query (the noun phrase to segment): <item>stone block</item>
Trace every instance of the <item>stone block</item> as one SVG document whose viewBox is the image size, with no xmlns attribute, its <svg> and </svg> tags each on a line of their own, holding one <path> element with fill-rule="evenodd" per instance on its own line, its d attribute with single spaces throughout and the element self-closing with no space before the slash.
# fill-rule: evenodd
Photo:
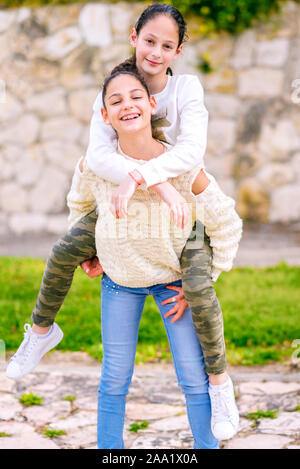
<svg viewBox="0 0 300 469">
<path fill-rule="evenodd" d="M 70 142 L 63 142 L 59 140 L 50 140 L 42 144 L 43 152 L 45 160 L 46 160 L 54 166 L 59 169 L 60 168 L 68 173 L 68 174 L 73 175 L 75 168 L 76 164 L 81 157 L 84 153 L 81 147 L 77 144 Z"/>
<path fill-rule="evenodd" d="M 207 151 L 212 154 L 221 154 L 229 150 L 231 150 L 235 142 L 236 128 L 236 123 L 234 120 L 226 119 L 213 119 L 209 121 L 208 130 L 208 134 Z"/>
<path fill-rule="evenodd" d="M 241 103 L 239 99 L 232 95 L 219 93 L 204 93 L 204 101 L 208 111 L 211 119 L 218 118 L 228 118 L 235 119 L 240 112 Z"/>
<path fill-rule="evenodd" d="M 263 222 L 267 222 L 269 214 L 269 197 L 264 188 L 255 178 L 247 178 L 239 184 L 237 191 L 237 211 L 243 219 L 253 220 Z"/>
<path fill-rule="evenodd" d="M 280 187 L 274 190 L 271 195 L 270 218 L 270 222 L 278 222 L 287 223 L 300 220 L 300 188 L 299 184 L 292 184 Z"/>
<path fill-rule="evenodd" d="M 58 60 L 63 58 L 76 48 L 82 43 L 82 36 L 80 31 L 77 26 L 69 26 L 57 32 L 50 36 L 36 40 L 31 54 L 31 58 L 40 57 L 40 56 L 48 58 L 50 60 Z"/>
<path fill-rule="evenodd" d="M 35 113 L 42 117 L 49 117 L 63 114 L 67 114 L 67 109 L 65 95 L 65 90 L 61 87 L 56 87 L 50 90 L 41 93 L 37 93 L 28 97 L 25 102 L 25 106 L 27 110 Z"/>
<path fill-rule="evenodd" d="M 109 10 L 109 6 L 104 4 L 89 4 L 84 6 L 81 10 L 79 17 L 79 26 L 84 40 L 88 45 L 93 46 L 106 47 L 112 43 L 112 32 L 111 28 Z"/>
<path fill-rule="evenodd" d="M 60 80 L 62 85 L 68 90 L 77 90 L 83 88 L 94 87 L 96 83 L 94 78 L 91 74 L 93 71 L 92 62 L 93 64 L 93 59 L 97 53 L 94 49 L 85 45 L 81 44 L 65 58 L 61 66 Z"/>
<path fill-rule="evenodd" d="M 17 235 L 21 235 L 29 233 L 40 233 L 45 231 L 47 226 L 47 221 L 46 216 L 42 214 L 28 213 L 22 214 L 15 214 L 10 216 L 8 225 L 11 231 Z"/>
<path fill-rule="evenodd" d="M 73 117 L 64 116 L 62 117 L 57 117 L 49 119 L 42 123 L 41 128 L 41 137 L 42 141 L 53 140 L 59 140 L 67 142 L 76 142 L 80 137 L 83 129 L 81 124 Z"/>
<path fill-rule="evenodd" d="M 255 47 L 255 61 L 256 65 L 264 67 L 284 67 L 286 61 L 288 57 L 289 47 L 289 39 L 274 39 L 273 40 L 265 41 L 258 42 Z"/>
<path fill-rule="evenodd" d="M 29 207 L 33 212 L 42 214 L 49 213 L 58 213 L 66 207 L 66 194 L 69 188 L 70 182 L 68 177 L 58 169 L 50 167 L 45 167 L 39 180 L 35 187 L 31 190 L 28 197 Z"/>
<path fill-rule="evenodd" d="M 20 101 L 16 98 L 8 91 L 7 90 L 4 92 L 4 96 L 1 95 L 0 107 L 0 122 L 1 124 L 5 122 L 13 120 L 20 116 L 23 111 L 23 107 Z"/>
<path fill-rule="evenodd" d="M 237 76 L 236 71 L 232 68 L 225 65 L 218 70 L 214 72 L 207 74 L 203 76 L 204 89 L 207 91 L 222 93 L 235 94 L 237 85 Z"/>
<path fill-rule="evenodd" d="M 291 183 L 295 180 L 295 174 L 293 169 L 290 164 L 271 163 L 266 165 L 258 172 L 257 177 L 268 191 L 270 191 L 276 187 Z"/>
<path fill-rule="evenodd" d="M 33 114 L 24 114 L 18 119 L 16 123 L 10 125 L 6 125 L 4 128 L 0 129 L 0 141 L 4 144 L 15 144 L 17 140 L 18 145 L 28 145 L 36 141 L 39 134 L 40 127 L 40 123 L 37 117 Z"/>
<path fill-rule="evenodd" d="M 90 123 L 92 117 L 93 111 L 93 105 L 96 98 L 99 92 L 100 91 L 97 88 L 93 89 L 75 91 L 69 95 L 69 105 L 71 113 L 76 119 L 85 123 Z"/>
<path fill-rule="evenodd" d="M 8 182 L 1 185 L 0 192 L 0 206 L 5 213 L 11 213 L 15 212 L 19 213 L 27 209 L 28 203 L 28 199 L 26 191 L 19 187 L 19 185 L 14 182 Z"/>
<path fill-rule="evenodd" d="M 16 11 L 2 11 L 4 10 L 0 11 L 0 34 L 8 29 L 9 29 L 15 20 L 16 16 Z"/>
<path fill-rule="evenodd" d="M 238 75 L 238 95 L 242 97 L 266 97 L 280 96 L 282 91 L 284 76 L 283 70 L 279 70 L 267 68 L 252 68 L 248 70 L 241 70 Z"/>
<path fill-rule="evenodd" d="M 263 125 L 259 143 L 259 150 L 270 157 L 273 161 L 280 160 L 286 160 L 290 157 L 290 153 L 294 152 L 300 148 L 300 136 L 292 121 L 287 119 L 276 121 L 274 125 L 266 124 Z"/>
<path fill-rule="evenodd" d="M 229 63 L 233 68 L 238 69 L 247 68 L 251 66 L 253 62 L 254 50 L 256 42 L 255 39 L 255 30 L 247 30 L 239 35 L 235 43 L 234 52 L 229 62 Z"/>
<path fill-rule="evenodd" d="M 135 17 L 133 9 L 125 2 L 121 2 L 123 3 L 113 4 L 110 9 L 111 20 L 112 34 L 115 41 L 124 41 L 128 42 L 131 29 L 135 25 L 136 21 L 136 17 Z"/>
<path fill-rule="evenodd" d="M 28 187 L 34 185 L 38 180 L 43 169 L 44 159 L 42 148 L 40 144 L 35 144 L 28 146 L 25 150 L 20 152 L 19 156 L 13 164 L 15 171 L 15 176 L 16 180 L 21 186 Z"/>
</svg>

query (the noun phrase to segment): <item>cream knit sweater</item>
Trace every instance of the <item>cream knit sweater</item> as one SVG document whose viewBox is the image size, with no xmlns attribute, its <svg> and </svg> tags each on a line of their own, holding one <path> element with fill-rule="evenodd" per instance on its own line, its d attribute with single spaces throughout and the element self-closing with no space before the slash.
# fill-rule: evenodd
<svg viewBox="0 0 300 469">
<path fill-rule="evenodd" d="M 188 172 L 169 180 L 188 203 L 189 211 L 189 222 L 183 231 L 174 225 L 169 209 L 156 192 L 144 184 L 138 187 L 128 205 L 128 217 L 118 220 L 110 211 L 111 197 L 118 185 L 96 176 L 85 163 L 83 173 L 79 169 L 78 163 L 73 177 L 71 189 L 67 197 L 67 203 L 70 210 L 69 227 L 73 226 L 79 219 L 97 207 L 98 215 L 95 234 L 97 255 L 104 271 L 115 283 L 132 288 L 146 287 L 161 283 L 169 283 L 182 278 L 179 259 L 195 220 L 200 220 L 204 225 L 213 249 L 213 263 L 212 280 L 216 280 L 222 270 L 230 270 L 237 250 L 242 230 L 242 222 L 234 209 L 235 201 L 229 197 L 225 196 L 212 176 L 206 173 L 212 182 L 202 193 L 195 197 L 191 191 L 192 184 L 201 167 L 197 167 Z M 147 162 L 143 160 L 134 160 L 142 165 Z M 123 154 L 127 158 L 132 158 Z"/>
</svg>

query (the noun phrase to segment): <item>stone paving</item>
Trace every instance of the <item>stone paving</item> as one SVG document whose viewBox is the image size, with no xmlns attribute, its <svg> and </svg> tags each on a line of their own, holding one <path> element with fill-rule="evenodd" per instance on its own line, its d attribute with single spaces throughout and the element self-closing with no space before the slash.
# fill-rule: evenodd
<svg viewBox="0 0 300 469">
<path fill-rule="evenodd" d="M 81 354 L 73 353 L 64 354 L 54 351 L 46 356 L 34 372 L 17 381 L 6 378 L 3 363 L 0 372 L 0 449 L 96 449 L 97 391 L 101 369 L 99 363 L 87 357 L 83 359 Z M 240 415 L 240 425 L 239 432 L 232 440 L 220 443 L 221 449 L 300 449 L 300 369 L 276 365 L 261 367 L 231 367 L 229 371 L 234 383 Z M 127 401 L 124 437 L 126 449 L 192 449 L 193 440 L 188 423 L 184 397 L 178 385 L 172 364 L 136 365 L 132 383 Z M 30 392 L 43 398 L 42 404 L 27 407 L 19 402 L 19 397 Z M 261 418 L 256 422 L 246 417 L 249 412 L 259 411 L 278 410 L 276 418 Z M 134 433 L 129 430 L 130 424 L 146 421 L 149 426 Z M 50 438 L 44 435 L 44 430 L 63 430 L 66 434 Z M 73 402 L 65 400 L 66 396 L 76 396 Z"/>
</svg>

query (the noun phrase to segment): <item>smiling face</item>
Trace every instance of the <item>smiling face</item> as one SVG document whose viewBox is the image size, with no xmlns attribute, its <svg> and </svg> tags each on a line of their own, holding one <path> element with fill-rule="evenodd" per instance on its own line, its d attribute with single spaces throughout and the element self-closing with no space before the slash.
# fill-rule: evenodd
<svg viewBox="0 0 300 469">
<path fill-rule="evenodd" d="M 182 49 L 182 44 L 178 48 L 179 35 L 178 26 L 172 17 L 164 14 L 161 14 L 150 20 L 143 26 L 138 35 L 136 33 L 135 29 L 132 30 L 130 43 L 136 50 L 136 64 L 138 69 L 144 76 L 161 74 L 165 75 L 168 67 L 172 64 L 173 60 L 178 57 Z"/>
<path fill-rule="evenodd" d="M 112 126 L 116 131 L 119 136 L 125 134 L 139 132 L 146 129 L 151 132 L 151 115 L 155 113 L 156 109 L 155 99 L 151 96 L 149 97 L 146 90 L 138 79 L 131 75 L 127 74 L 120 74 L 110 81 L 106 89 L 106 94 L 104 99 L 105 108 L 100 109 L 105 123 Z"/>
</svg>

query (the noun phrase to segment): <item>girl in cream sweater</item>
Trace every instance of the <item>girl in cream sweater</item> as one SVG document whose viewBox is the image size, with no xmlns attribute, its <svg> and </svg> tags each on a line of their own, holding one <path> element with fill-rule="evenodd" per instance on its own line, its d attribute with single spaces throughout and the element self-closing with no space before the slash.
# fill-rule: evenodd
<svg viewBox="0 0 300 469">
<path fill-rule="evenodd" d="M 166 288 L 167 284 L 180 285 L 181 273 L 179 259 L 196 218 L 204 223 L 208 223 L 209 215 L 204 216 L 202 200 L 194 192 L 199 172 L 199 166 L 168 181 L 174 191 L 178 192 L 187 206 L 188 221 L 186 230 L 175 226 L 174 219 L 166 216 L 170 211 L 154 190 L 140 184 L 130 200 L 126 218 L 116 218 L 111 211 L 111 198 L 118 185 L 98 177 L 90 170 L 85 162 L 82 169 L 77 165 L 68 199 L 70 226 L 97 207 L 98 217 L 96 224 L 96 245 L 97 255 L 103 269 L 101 314 L 103 353 L 103 365 L 99 393 L 98 448 L 123 448 L 122 436 L 126 397 L 133 370 L 139 321 L 146 296 L 153 293 L 162 314 L 167 314 L 163 320 L 167 331 L 179 382 L 185 394 L 190 422 L 195 441 L 195 448 L 216 447 L 216 441 L 208 443 L 209 430 L 201 425 L 203 418 L 203 396 L 209 392 L 211 399 L 215 398 L 203 380 L 201 349 L 193 350 L 196 334 L 189 306 L 175 323 L 167 322 L 168 312 L 158 303 L 157 289 L 168 298 L 170 294 Z M 105 123 L 112 126 L 118 134 L 118 151 L 129 160 L 135 159 L 141 167 L 150 159 L 155 158 L 170 148 L 166 144 L 154 139 L 151 132 L 151 116 L 156 110 L 154 97 L 150 96 L 144 81 L 132 72 L 120 71 L 111 75 L 104 84 L 102 113 Z M 238 411 L 234 400 L 232 382 L 228 376 L 228 384 L 231 388 L 231 400 L 222 422 L 218 414 L 212 426 L 213 434 L 218 434 L 218 425 L 227 426 L 234 434 L 238 424 Z M 236 226 L 240 226 L 240 220 L 233 208 L 227 211 L 227 220 L 219 248 L 225 258 L 232 250 L 233 238 L 230 232 L 236 231 Z M 119 409 L 113 420 L 109 418 L 112 407 Z M 178 347 L 187 361 L 178 358 Z M 218 185 L 213 181 L 211 185 L 212 190 Z M 215 330 L 215 334 L 222 334 L 222 329 Z M 216 223 L 215 217 L 211 217 L 211 223 Z M 222 229 L 218 227 L 215 231 L 221 233 Z M 181 328 L 187 328 L 183 334 Z M 123 369 L 128 370 L 123 376 Z M 183 384 L 181 375 L 185 376 Z"/>
</svg>

